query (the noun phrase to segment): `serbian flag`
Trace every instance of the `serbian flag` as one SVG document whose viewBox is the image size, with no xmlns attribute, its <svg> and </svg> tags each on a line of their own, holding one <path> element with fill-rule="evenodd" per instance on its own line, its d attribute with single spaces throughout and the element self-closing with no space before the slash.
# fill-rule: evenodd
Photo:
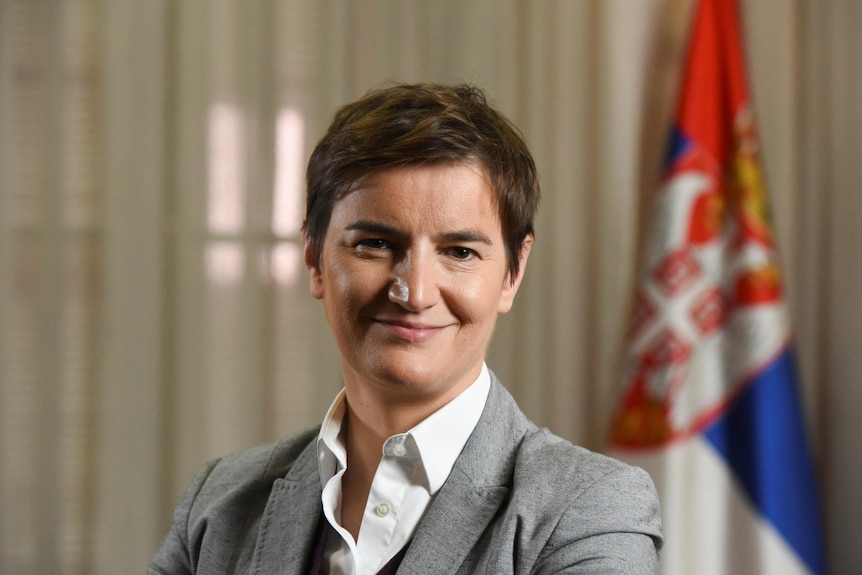
<svg viewBox="0 0 862 575">
<path fill-rule="evenodd" d="M 686 66 L 661 184 L 655 197 L 642 274 L 639 278 L 626 344 L 623 391 L 610 428 L 610 452 L 620 458 L 649 470 L 661 494 L 666 542 L 661 561 L 664 575 L 824 574 L 818 499 L 794 367 L 792 339 L 758 151 L 759 145 L 746 78 L 738 13 L 734 0 L 700 0 L 695 9 Z"/>
</svg>

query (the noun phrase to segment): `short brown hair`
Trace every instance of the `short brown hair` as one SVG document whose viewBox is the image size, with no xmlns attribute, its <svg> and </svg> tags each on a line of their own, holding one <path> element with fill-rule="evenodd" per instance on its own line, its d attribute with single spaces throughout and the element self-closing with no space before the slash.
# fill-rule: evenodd
<svg viewBox="0 0 862 575">
<path fill-rule="evenodd" d="M 313 151 L 306 171 L 307 191 L 306 214 L 303 229 L 315 261 L 318 265 L 334 204 L 352 191 L 364 176 L 386 168 L 429 163 L 475 162 L 486 170 L 491 179 L 506 249 L 509 277 L 513 280 L 519 271 L 521 246 L 526 237 L 534 234 L 533 219 L 538 206 L 540 191 L 535 163 L 518 129 L 500 113 L 490 106 L 482 90 L 469 85 L 399 84 L 370 92 L 357 101 L 338 109 L 328 130 Z"/>
</svg>

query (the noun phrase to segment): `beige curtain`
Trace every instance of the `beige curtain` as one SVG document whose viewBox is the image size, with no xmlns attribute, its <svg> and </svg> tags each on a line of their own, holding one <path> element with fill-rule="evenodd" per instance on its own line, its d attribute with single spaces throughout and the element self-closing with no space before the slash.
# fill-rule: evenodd
<svg viewBox="0 0 862 575">
<path fill-rule="evenodd" d="M 488 361 L 534 420 L 591 449 L 600 449 L 617 388 L 621 340 L 638 257 L 640 230 L 661 157 L 692 0 L 370 0 L 318 1 L 162 0 L 0 0 L 0 574 L 142 572 L 169 524 L 171 509 L 197 466 L 210 458 L 274 438 L 319 421 L 340 383 L 337 356 L 318 304 L 308 294 L 298 246 L 305 160 L 336 107 L 387 81 L 466 81 L 478 84 L 523 129 L 540 165 L 544 194 L 534 255 L 515 309 L 501 321 Z M 862 565 L 862 432 L 856 411 L 862 403 L 862 356 L 854 347 L 862 338 L 862 161 L 862 4 L 854 0 L 742 2 L 751 75 L 773 208 L 795 323 L 807 411 L 823 489 L 831 572 L 856 573 Z"/>
</svg>

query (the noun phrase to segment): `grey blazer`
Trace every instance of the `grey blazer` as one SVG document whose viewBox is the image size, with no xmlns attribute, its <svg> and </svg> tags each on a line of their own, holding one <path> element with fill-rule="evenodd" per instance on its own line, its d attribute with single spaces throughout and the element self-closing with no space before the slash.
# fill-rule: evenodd
<svg viewBox="0 0 862 575">
<path fill-rule="evenodd" d="M 641 470 L 577 447 L 530 422 L 493 374 L 491 390 L 483 414 L 447 480 L 429 507 L 399 568 L 397 574 L 652 574 L 658 571 L 658 551 L 662 544 L 659 500 L 649 476 Z M 176 509 L 172 526 L 149 568 L 150 575 L 248 573 L 263 575 L 301 575 L 307 567 L 322 512 L 315 428 L 285 439 L 209 463 L 197 474 Z"/>
</svg>

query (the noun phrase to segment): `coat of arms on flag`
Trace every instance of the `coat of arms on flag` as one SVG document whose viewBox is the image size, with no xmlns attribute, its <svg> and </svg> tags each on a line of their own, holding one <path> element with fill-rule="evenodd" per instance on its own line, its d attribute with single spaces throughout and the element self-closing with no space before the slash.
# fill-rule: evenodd
<svg viewBox="0 0 862 575">
<path fill-rule="evenodd" d="M 750 111 L 742 108 L 734 124 L 733 155 L 728 172 L 724 174 L 709 153 L 695 142 L 676 135 L 669 168 L 652 220 L 657 223 L 646 262 L 648 273 L 643 277 L 635 297 L 635 308 L 627 342 L 629 347 L 628 386 L 614 425 L 613 442 L 630 447 L 657 445 L 698 433 L 727 405 L 749 374 L 782 351 L 790 334 L 786 324 L 775 248 L 768 220 L 766 195 L 756 156 L 757 143 Z M 729 352 L 734 361 L 724 361 Z"/>
</svg>

